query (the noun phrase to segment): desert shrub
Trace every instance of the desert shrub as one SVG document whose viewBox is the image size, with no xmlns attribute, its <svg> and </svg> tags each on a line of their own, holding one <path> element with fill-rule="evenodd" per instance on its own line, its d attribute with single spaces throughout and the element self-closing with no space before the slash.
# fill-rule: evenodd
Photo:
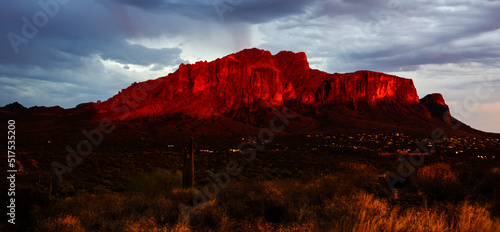
<svg viewBox="0 0 500 232">
<path fill-rule="evenodd" d="M 179 202 L 185 201 L 184 197 L 192 197 L 192 194 L 174 193 L 176 191 L 171 191 L 166 193 L 157 194 L 153 196 L 141 193 L 117 193 L 93 195 L 82 195 L 61 200 L 49 209 L 45 209 L 44 214 L 37 214 L 37 228 L 41 231 L 171 231 L 164 228 L 171 228 L 175 231 L 186 231 L 187 225 L 180 222 L 179 215 Z"/>
<path fill-rule="evenodd" d="M 287 180 L 282 180 L 278 181 L 263 181 L 256 183 L 245 183 L 247 184 L 238 183 L 230 184 L 227 188 L 223 189 L 217 199 L 224 208 L 230 218 L 242 220 L 250 218 L 261 218 L 265 221 L 270 222 L 303 222 L 315 217 L 314 211 L 311 209 L 309 196 L 304 188 L 305 184 L 297 181 Z"/>
<path fill-rule="evenodd" d="M 221 202 L 224 202 L 226 213 L 232 218 L 240 219 L 251 218 L 258 218 L 264 216 L 264 207 L 271 205 L 273 206 L 278 204 L 273 202 L 276 199 L 269 198 L 265 193 L 265 186 L 261 183 L 232 183 L 225 188 L 224 188 L 218 196 L 218 200 Z"/>
<path fill-rule="evenodd" d="M 130 191 L 139 192 L 154 193 L 169 190 L 180 187 L 182 179 L 182 174 L 179 170 L 172 171 L 161 169 L 156 169 L 151 172 L 147 173 L 141 173 L 135 176 L 130 177 L 126 188 Z"/>
<path fill-rule="evenodd" d="M 216 197 L 197 207 L 196 212 L 185 217 L 180 216 L 179 204 L 192 205 L 192 201 L 198 190 L 174 189 L 151 195 L 144 192 L 130 192 L 81 195 L 60 200 L 53 206 L 36 213 L 37 222 L 35 231 L 465 231 L 500 231 L 500 220 L 491 217 L 486 205 L 460 201 L 436 203 L 429 206 L 403 206 L 356 187 L 354 183 L 332 174 L 308 181 L 286 180 L 278 180 L 247 183 L 234 181 L 220 191 Z M 424 176 L 430 179 L 439 177 L 454 180 L 454 174 L 442 174 L 443 170 L 454 172 L 445 166 L 439 175 L 434 171 Z"/>
<path fill-rule="evenodd" d="M 500 221 L 491 218 L 489 213 L 484 206 L 467 202 L 460 202 L 456 204 L 447 204 L 444 210 L 442 205 L 437 205 L 433 208 L 419 207 L 405 207 L 404 209 L 397 206 L 391 207 L 386 201 L 366 192 L 357 192 L 349 198 L 345 198 L 345 201 L 337 201 L 336 204 L 327 204 L 324 210 L 328 212 L 335 211 L 340 207 L 344 207 L 349 210 L 341 219 L 335 218 L 330 221 L 323 219 L 317 223 L 323 230 L 334 231 L 434 231 L 438 232 L 443 231 L 476 231 L 480 232 L 493 231 L 499 231 L 500 227 Z"/>
<path fill-rule="evenodd" d="M 376 196 L 383 197 L 391 196 L 391 193 L 385 181 L 379 181 L 380 172 L 371 164 L 367 164 L 354 162 L 347 162 L 345 163 L 341 163 L 339 169 L 340 170 L 333 174 L 338 177 L 338 181 L 337 185 L 342 184 L 348 191 L 361 190 L 371 193 L 375 194 Z"/>
<path fill-rule="evenodd" d="M 74 186 L 71 184 L 64 182 L 60 184 L 55 188 L 56 195 L 60 193 L 60 196 L 73 196 L 75 193 L 76 192 Z"/>
<path fill-rule="evenodd" d="M 145 215 L 150 215 L 155 218 L 155 223 L 161 226 L 165 226 L 166 225 L 175 223 L 179 221 L 179 210 L 178 203 L 174 202 L 175 198 L 170 195 L 157 195 L 153 200 L 153 205 L 149 205 L 145 211 Z"/>
<path fill-rule="evenodd" d="M 117 223 L 122 216 L 123 208 L 123 202 L 126 197 L 118 194 L 103 194 L 99 195 L 83 195 L 61 199 L 53 206 L 45 210 L 43 214 L 38 215 L 39 228 L 45 228 L 39 231 L 72 231 L 70 230 L 83 231 L 117 231 L 122 229 L 122 225 Z"/>
<path fill-rule="evenodd" d="M 84 232 L 85 230 L 82 226 L 80 220 L 77 218 L 71 215 L 65 215 L 67 216 L 62 216 L 54 218 L 50 218 L 40 223 L 37 228 L 36 231 L 49 231 L 70 232 Z"/>
<path fill-rule="evenodd" d="M 500 168 L 497 167 L 487 168 L 480 166 L 472 166 L 464 171 L 461 176 L 462 181 L 466 188 L 468 195 L 468 200 L 480 202 L 487 202 L 490 204 L 489 208 L 493 216 L 500 218 L 500 178 L 499 173 Z"/>
<path fill-rule="evenodd" d="M 227 231 L 231 231 L 231 222 L 229 218 L 226 214 L 224 208 L 218 205 L 216 200 L 211 200 L 204 205 L 198 212 L 197 214 L 191 215 L 190 223 L 192 227 L 194 227 L 196 231 L 218 231 L 222 232 Z"/>
<path fill-rule="evenodd" d="M 426 196 L 428 200 L 433 201 L 455 201 L 462 200 L 464 197 L 462 189 L 458 176 L 458 172 L 452 169 L 450 165 L 445 163 L 436 163 L 418 169 L 412 177 L 412 182 L 424 196 Z"/>
<path fill-rule="evenodd" d="M 475 200 L 480 200 L 480 198 L 485 198 L 493 200 L 500 194 L 500 176 L 496 173 L 499 168 L 495 167 L 490 169 L 482 167 L 471 167 L 466 170 L 462 175 L 462 181 L 470 190 L 468 191 L 472 193 L 471 198 Z"/>
<path fill-rule="evenodd" d="M 492 219 L 489 213 L 485 207 L 475 204 L 473 204 L 466 202 L 460 207 L 460 213 L 455 220 L 455 229 L 458 231 L 476 231 L 480 232 L 485 231 L 483 232 L 490 231 L 500 231 L 500 221 Z"/>
<path fill-rule="evenodd" d="M 18 185 L 16 191 L 16 202 L 15 201 L 16 211 L 16 227 L 18 231 L 24 231 L 36 224 L 36 219 L 33 215 L 34 212 L 38 212 L 53 203 L 49 195 L 49 191 L 41 186 L 37 185 L 28 186 Z M 0 231 L 10 231 L 10 230 L 1 228 L 0 224 Z M 3 198 L 0 202 L 5 202 L 2 200 L 8 201 L 8 198 Z M 12 224 L 8 224 L 7 228 L 11 229 L 15 228 L 8 228 Z M 5 223 L 7 220 L 5 218 Z M 17 200 L 18 199 L 23 199 L 21 200 Z"/>
</svg>

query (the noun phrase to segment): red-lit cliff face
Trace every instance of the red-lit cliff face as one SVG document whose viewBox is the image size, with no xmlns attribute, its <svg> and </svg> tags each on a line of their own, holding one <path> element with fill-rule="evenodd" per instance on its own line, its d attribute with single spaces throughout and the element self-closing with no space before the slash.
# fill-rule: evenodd
<svg viewBox="0 0 500 232">
<path fill-rule="evenodd" d="M 419 101 L 424 105 L 435 104 L 437 104 L 443 106 L 443 107 L 448 108 L 447 104 L 446 104 L 444 99 L 442 95 L 438 93 L 432 93 L 434 94 L 429 94 L 427 95 Z"/>
<path fill-rule="evenodd" d="M 248 49 L 210 62 L 200 62 L 188 65 L 181 64 L 177 71 L 161 78 L 133 84 L 106 101 L 95 103 L 83 103 L 71 109 L 33 107 L 28 109 L 17 103 L 0 108 L 0 118 L 8 120 L 16 116 L 32 122 L 27 128 L 38 128 L 51 125 L 50 130 L 63 131 L 70 127 L 87 128 L 104 118 L 110 118 L 115 126 L 124 133 L 138 133 L 137 127 L 149 132 L 182 135 L 246 135 L 258 133 L 261 128 L 268 128 L 276 114 L 271 108 L 283 111 L 285 106 L 289 113 L 295 115 L 294 119 L 290 119 L 282 134 L 327 133 L 384 133 L 401 132 L 426 136 L 438 127 L 450 134 L 461 135 L 482 133 L 467 126 L 450 116 L 448 107 L 440 94 L 433 94 L 419 100 L 412 80 L 376 72 L 365 71 L 343 74 L 331 74 L 310 68 L 305 53 L 296 53 L 284 51 L 274 55 L 267 51 L 256 49 Z"/>
<path fill-rule="evenodd" d="M 442 95 L 438 93 L 434 93 L 432 94 L 426 95 L 425 97 L 420 100 L 421 104 L 427 107 L 431 115 L 436 118 L 442 121 L 449 122 L 450 122 L 450 113 L 448 105 L 446 104 L 444 99 Z"/>
<path fill-rule="evenodd" d="M 102 113 L 125 119 L 181 114 L 196 117 L 209 117 L 213 115 L 227 115 L 241 110 L 251 112 L 255 110 L 277 107 L 286 106 L 290 103 L 308 105 L 314 107 L 325 107 L 332 104 L 349 105 L 355 109 L 359 103 L 373 107 L 387 104 L 405 106 L 418 104 L 419 100 L 412 80 L 376 72 L 368 71 L 359 71 L 354 73 L 340 74 L 331 74 L 317 70 L 310 69 L 305 53 L 296 53 L 285 51 L 273 55 L 268 51 L 256 49 L 247 49 L 210 62 L 199 62 L 187 65 L 181 64 L 177 71 L 159 79 L 141 83 L 136 83 L 104 102 L 96 104 L 96 108 Z"/>
</svg>

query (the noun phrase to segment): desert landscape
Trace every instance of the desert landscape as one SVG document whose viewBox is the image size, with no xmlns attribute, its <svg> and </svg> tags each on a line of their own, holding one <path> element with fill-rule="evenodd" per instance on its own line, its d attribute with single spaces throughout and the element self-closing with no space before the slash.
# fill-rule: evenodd
<svg viewBox="0 0 500 232">
<path fill-rule="evenodd" d="M 325 232 L 500 232 L 500 21 L 500 0 L 404 1 L 398 0 L 156 0 L 152 1 L 116 0 L 97 1 L 39 0 L 39 1 L 0 1 L 0 139 L 2 159 L 0 232 L 266 232 L 270 231 Z"/>
<path fill-rule="evenodd" d="M 106 101 L 81 104 L 71 109 L 56 107 L 25 107 L 18 103 L 10 104 L 0 109 L 2 120 L 16 119 L 16 197 L 23 200 L 16 204 L 18 230 L 35 231 L 494 231 L 500 228 L 499 174 L 500 135 L 476 130 L 452 117 L 442 94 L 429 94 L 420 100 L 410 79 L 369 71 L 341 74 L 330 74 L 309 68 L 305 53 L 281 52 L 275 55 L 261 49 L 247 49 L 213 61 L 180 66 L 177 71 L 161 78 L 131 85 Z M 186 153 L 194 153 L 191 177 L 185 180 Z"/>
</svg>

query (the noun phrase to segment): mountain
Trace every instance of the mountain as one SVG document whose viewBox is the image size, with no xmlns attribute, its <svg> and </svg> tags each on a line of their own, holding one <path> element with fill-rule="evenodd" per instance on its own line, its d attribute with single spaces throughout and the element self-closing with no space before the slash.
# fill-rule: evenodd
<svg viewBox="0 0 500 232">
<path fill-rule="evenodd" d="M 445 104 L 441 95 L 431 95 L 422 105 L 412 80 L 382 73 L 364 70 L 346 74 L 328 73 L 310 68 L 305 52 L 282 51 L 274 55 L 267 51 L 253 48 L 241 51 L 210 62 L 202 61 L 192 64 L 181 64 L 175 72 L 157 79 L 133 84 L 106 101 L 95 104 L 94 109 L 103 117 L 109 117 L 116 121 L 135 122 L 137 127 L 154 123 L 157 130 L 179 133 L 199 133 L 203 134 L 222 133 L 246 134 L 266 126 L 273 115 L 272 108 L 281 109 L 285 107 L 298 116 L 286 130 L 290 133 L 330 132 L 343 131 L 418 131 L 427 133 L 434 128 L 441 127 L 452 133 L 481 133 L 463 125 L 464 130 L 451 129 L 452 122 L 443 120 L 443 114 L 437 111 L 435 104 Z"/>
<path fill-rule="evenodd" d="M 0 112 L 4 113 L 5 114 L 19 114 L 40 115 L 52 115 L 59 114 L 59 113 L 63 114 L 65 110 L 62 107 L 58 106 L 47 107 L 43 106 L 35 106 L 28 108 L 25 107 L 18 102 L 14 102 L 3 107 L 0 107 Z"/>
<path fill-rule="evenodd" d="M 202 61 L 192 64 L 181 64 L 175 72 L 160 78 L 139 83 L 134 83 L 106 101 L 81 104 L 73 109 L 63 110 L 56 108 L 30 108 L 28 112 L 41 112 L 45 115 L 53 114 L 63 118 L 83 114 L 78 120 L 86 119 L 90 122 L 96 122 L 104 118 L 110 118 L 118 127 L 131 128 L 149 128 L 161 133 L 184 134 L 249 134 L 269 126 L 269 121 L 275 116 L 272 109 L 285 110 L 296 116 L 286 128 L 285 133 L 386 132 L 400 132 L 428 134 L 436 128 L 440 128 L 451 134 L 485 134 L 469 127 L 449 116 L 449 109 L 441 94 L 432 94 L 420 99 L 411 79 L 366 70 L 342 74 L 337 73 L 333 74 L 310 68 L 305 52 L 282 51 L 274 55 L 267 51 L 253 48 L 241 51 L 210 62 Z M 20 108 L 18 105 L 9 108 Z"/>
<path fill-rule="evenodd" d="M 336 104 L 345 105 L 355 109 L 360 105 L 366 104 L 372 106 L 395 104 L 407 106 L 419 104 L 419 99 L 414 86 L 412 80 L 386 74 L 368 71 L 362 71 L 346 74 L 331 74 L 309 68 L 305 53 L 281 52 L 273 56 L 269 51 L 254 49 L 248 49 L 211 62 L 200 62 L 190 65 L 181 64 L 177 71 L 167 76 L 156 80 L 158 87 L 150 83 L 136 83 L 103 103 L 96 105 L 100 112 L 130 119 L 180 113 L 195 117 L 204 118 L 217 114 L 234 117 L 243 112 L 249 112 L 264 108 L 303 105 L 314 107 L 320 107 Z M 123 112 L 114 112 L 110 109 L 120 109 L 128 107 L 132 111 L 124 117 Z M 142 86 L 146 84 L 154 88 Z"/>
<path fill-rule="evenodd" d="M 16 113 L 24 113 L 28 111 L 28 108 L 25 107 L 18 102 L 13 102 L 15 103 L 7 104 L 6 106 L 2 107 L 0 107 L 0 112 L 7 113 L 15 114 Z"/>
<path fill-rule="evenodd" d="M 450 121 L 450 117 L 451 117 L 449 108 L 444 99 L 442 95 L 438 93 L 435 93 L 427 95 L 424 98 L 420 99 L 420 103 L 427 107 L 429 110 L 431 115 L 436 118 L 443 121 L 448 122 Z"/>
</svg>

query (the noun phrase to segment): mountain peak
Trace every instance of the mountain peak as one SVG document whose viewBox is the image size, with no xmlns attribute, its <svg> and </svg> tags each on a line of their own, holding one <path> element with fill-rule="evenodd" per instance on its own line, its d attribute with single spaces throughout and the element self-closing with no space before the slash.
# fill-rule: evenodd
<svg viewBox="0 0 500 232">
<path fill-rule="evenodd" d="M 310 69 L 306 54 L 304 52 L 300 52 L 296 53 L 289 51 L 282 51 L 275 55 L 275 57 L 281 69 L 301 70 L 305 70 Z"/>
<path fill-rule="evenodd" d="M 431 104 L 431 103 L 440 105 L 445 107 L 448 108 L 447 104 L 446 104 L 444 99 L 442 95 L 443 94 L 437 93 L 433 93 L 427 95 L 419 101 L 423 104 L 426 105 Z"/>
<path fill-rule="evenodd" d="M 17 101 L 12 103 L 11 103 L 4 106 L 5 107 L 0 107 L 0 109 L 2 109 L 4 111 L 16 113 L 27 112 L 28 110 L 29 109 L 25 107 L 18 102 Z"/>
<path fill-rule="evenodd" d="M 424 97 L 424 98 L 420 99 L 421 104 L 422 104 L 428 108 L 430 113 L 433 117 L 438 119 L 442 121 L 449 122 L 450 120 L 450 113 L 448 105 L 446 104 L 444 99 L 442 95 L 438 93 L 432 93 L 434 94 L 429 94 Z"/>
<path fill-rule="evenodd" d="M 172 115 L 181 114 L 199 118 L 203 118 L 220 115 L 238 119 L 253 120 L 248 118 L 251 112 L 272 107 L 286 107 L 290 108 L 298 104 L 318 108 L 328 107 L 332 105 L 342 105 L 355 110 L 361 105 L 376 107 L 380 105 L 414 105 L 420 103 L 412 80 L 382 73 L 364 70 L 353 73 L 339 74 L 331 74 L 318 70 L 310 69 L 305 52 L 282 51 L 274 55 L 268 51 L 254 48 L 243 50 L 209 62 L 199 62 L 187 65 L 181 64 L 176 72 L 172 73 L 167 76 L 156 80 L 159 84 L 157 88 L 148 90 L 146 98 L 141 101 L 124 102 L 123 99 L 130 99 L 134 89 L 147 83 L 136 83 L 108 100 L 97 106 L 99 112 L 112 114 L 117 117 L 130 119 L 163 115 Z M 135 106 L 124 116 L 110 110 L 111 106 L 129 108 L 130 104 Z"/>
</svg>

